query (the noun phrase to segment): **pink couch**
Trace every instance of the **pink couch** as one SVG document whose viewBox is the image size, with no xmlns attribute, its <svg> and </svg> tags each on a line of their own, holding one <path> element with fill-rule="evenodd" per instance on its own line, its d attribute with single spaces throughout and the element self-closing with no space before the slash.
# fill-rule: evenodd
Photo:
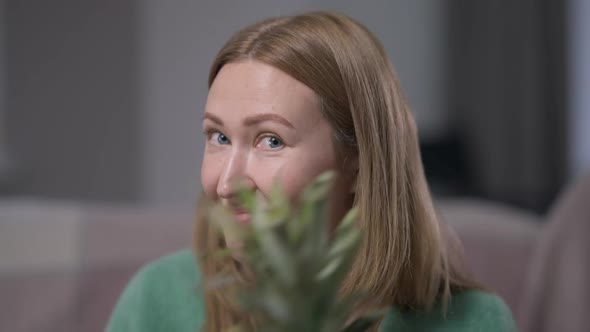
<svg viewBox="0 0 590 332">
<path fill-rule="evenodd" d="M 43 203 L 36 201 L 19 202 L 0 203 L 0 331 L 26 332 L 41 331 L 102 331 L 119 294 L 128 280 L 140 266 L 158 257 L 190 246 L 193 226 L 193 211 L 163 211 L 141 208 L 84 206 L 61 203 Z M 475 275 L 504 299 L 514 312 L 522 331 L 537 331 L 528 328 L 531 315 L 523 315 L 523 301 L 542 291 L 532 286 L 531 271 L 540 267 L 530 265 L 533 257 L 538 257 L 539 238 L 554 221 L 541 223 L 542 217 L 498 204 L 468 199 L 440 200 L 437 204 L 441 213 L 457 232 L 463 243 L 468 261 Z M 46 219 L 63 220 L 70 218 L 67 224 Z M 528 309 L 538 302 L 529 299 Z M 50 244 L 42 243 L 43 239 L 52 239 Z M 23 225 L 32 226 L 23 231 Z M 541 301 L 551 301 L 545 297 Z"/>
<path fill-rule="evenodd" d="M 193 220 L 192 211 L 164 211 L 141 208 L 84 206 L 55 202 L 24 201 L 19 203 L 10 202 L 11 208 L 0 206 L 0 331 L 26 332 L 45 331 L 102 331 L 118 296 L 129 279 L 144 263 L 166 254 L 190 246 Z M 16 236 L 22 238 L 7 246 L 5 239 Z M 43 236 L 35 236 L 41 232 L 51 239 L 51 243 L 41 243 Z M 36 224 L 38 227 L 22 227 L 23 224 Z M 49 223 L 55 224 L 50 230 L 45 225 Z M 14 205 L 22 213 L 15 212 Z M 13 218 L 14 222 L 10 222 L 7 218 Z M 53 264 L 43 264 L 49 260 Z"/>
</svg>

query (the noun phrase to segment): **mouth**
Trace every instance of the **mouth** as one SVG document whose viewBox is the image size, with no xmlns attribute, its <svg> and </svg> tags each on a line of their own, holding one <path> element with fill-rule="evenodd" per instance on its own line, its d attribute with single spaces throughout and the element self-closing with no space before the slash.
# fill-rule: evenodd
<svg viewBox="0 0 590 332">
<path fill-rule="evenodd" d="M 237 200 L 229 199 L 231 200 L 225 200 L 221 202 L 232 214 L 238 224 L 243 225 L 249 225 L 252 221 L 252 217 L 249 210 Z"/>
<path fill-rule="evenodd" d="M 239 224 L 246 225 L 250 224 L 251 220 L 250 214 L 249 214 L 247 210 L 243 209 L 233 209 L 234 213 L 234 216 Z"/>
</svg>

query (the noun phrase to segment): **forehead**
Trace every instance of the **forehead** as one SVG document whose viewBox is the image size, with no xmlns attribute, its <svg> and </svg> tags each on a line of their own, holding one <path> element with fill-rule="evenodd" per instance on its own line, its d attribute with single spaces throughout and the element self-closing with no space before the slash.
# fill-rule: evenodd
<svg viewBox="0 0 590 332">
<path fill-rule="evenodd" d="M 231 110 L 233 115 L 239 109 L 241 113 L 262 112 L 275 112 L 293 116 L 299 114 L 309 116 L 313 113 L 319 117 L 319 99 L 311 89 L 282 71 L 272 66 L 253 60 L 248 60 L 224 65 L 213 82 L 207 100 L 207 111 L 217 113 Z"/>
</svg>

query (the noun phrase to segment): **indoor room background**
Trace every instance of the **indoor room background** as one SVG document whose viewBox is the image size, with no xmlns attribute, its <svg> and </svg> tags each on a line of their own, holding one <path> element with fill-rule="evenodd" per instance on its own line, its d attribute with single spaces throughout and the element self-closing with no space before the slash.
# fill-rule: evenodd
<svg viewBox="0 0 590 332">
<path fill-rule="evenodd" d="M 475 273 L 505 297 L 522 329 L 543 330 L 538 326 L 530 327 L 532 312 L 552 311 L 537 288 L 546 281 L 534 279 L 558 258 L 543 258 L 547 250 L 573 237 L 552 238 L 550 225 L 560 222 L 570 190 L 589 192 L 589 188 L 576 189 L 577 183 L 590 169 L 590 25 L 590 2 L 582 0 L 552 1 L 369 0 L 365 1 L 301 0 L 208 1 L 190 0 L 58 0 L 52 1 L 0 0 L 0 331 L 101 331 L 121 288 L 139 266 L 170 251 L 191 245 L 195 203 L 200 192 L 199 176 L 204 140 L 200 123 L 207 94 L 208 67 L 225 40 L 242 27 L 266 17 L 316 10 L 336 10 L 363 22 L 384 44 L 415 116 L 426 175 L 444 219 L 457 228 Z M 590 233 L 586 204 L 576 203 L 574 220 Z M 580 247 L 567 248 L 576 268 L 589 257 Z M 544 329 L 561 320 L 560 316 L 546 322 Z"/>
</svg>

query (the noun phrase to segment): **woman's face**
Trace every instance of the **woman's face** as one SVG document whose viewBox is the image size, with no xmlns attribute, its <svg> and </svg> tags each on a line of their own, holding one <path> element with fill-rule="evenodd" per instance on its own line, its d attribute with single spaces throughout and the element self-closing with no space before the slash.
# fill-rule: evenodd
<svg viewBox="0 0 590 332">
<path fill-rule="evenodd" d="M 319 174 L 329 169 L 339 169 L 336 151 L 333 142 L 333 130 L 320 111 L 320 100 L 310 88 L 274 67 L 252 60 L 223 65 L 210 89 L 203 119 L 203 128 L 207 139 L 201 171 L 201 181 L 206 195 L 215 201 L 220 202 L 234 211 L 239 222 L 249 223 L 249 216 L 238 204 L 236 194 L 236 180 L 267 198 L 276 178 L 284 190 L 292 199 Z M 339 218 L 350 206 L 350 178 L 341 175 L 335 184 L 335 189 L 330 199 L 337 208 L 331 212 Z"/>
</svg>

